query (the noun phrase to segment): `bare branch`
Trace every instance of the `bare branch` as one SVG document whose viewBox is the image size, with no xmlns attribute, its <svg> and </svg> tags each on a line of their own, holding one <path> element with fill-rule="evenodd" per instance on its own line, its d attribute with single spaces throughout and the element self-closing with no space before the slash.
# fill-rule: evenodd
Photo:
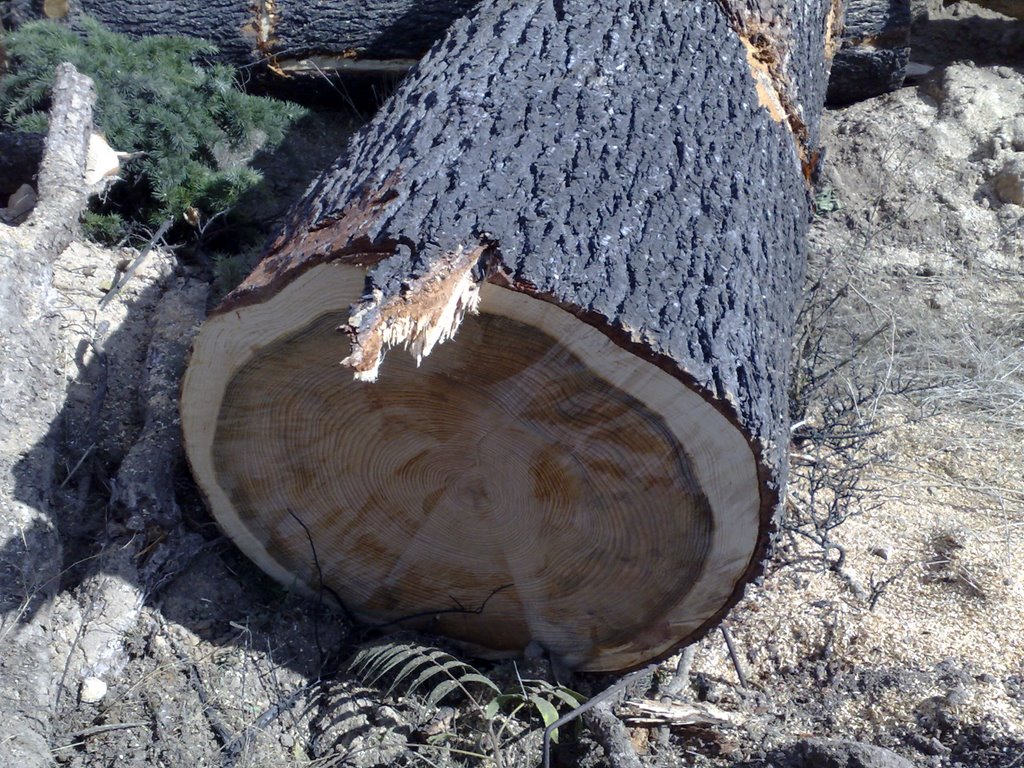
<svg viewBox="0 0 1024 768">
<path fill-rule="evenodd" d="M 46 258 L 50 263 L 70 243 L 77 230 L 77 222 L 88 198 L 88 189 L 85 180 L 95 94 L 92 80 L 78 72 L 71 63 L 59 65 L 53 90 L 48 135 L 38 178 L 39 203 L 22 227 L 29 235 L 28 247 L 40 258 Z"/>
</svg>

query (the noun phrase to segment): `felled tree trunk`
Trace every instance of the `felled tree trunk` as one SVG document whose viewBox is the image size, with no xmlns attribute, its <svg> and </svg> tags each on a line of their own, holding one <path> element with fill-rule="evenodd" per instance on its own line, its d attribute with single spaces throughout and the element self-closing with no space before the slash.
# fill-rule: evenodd
<svg viewBox="0 0 1024 768">
<path fill-rule="evenodd" d="M 269 65 L 277 74 L 322 76 L 325 72 L 361 73 L 406 72 L 454 21 L 471 10 L 479 0 L 329 0 L 313 3 L 303 0 L 244 2 L 237 0 L 162 2 L 143 0 L 71 0 L 67 5 L 69 15 L 90 14 L 112 29 L 134 35 L 173 34 L 202 37 L 218 44 L 222 58 L 238 66 Z M 831 0 L 830 24 L 838 32 L 846 9 L 846 27 L 837 64 L 832 70 L 829 97 L 833 103 L 847 103 L 883 93 L 900 85 L 907 62 L 910 0 Z M 17 21 L 32 17 L 34 3 L 28 0 L 13 0 Z M 772 0 L 749 0 L 750 9 L 780 7 Z M 722 0 L 723 8 L 743 7 L 745 3 Z M 820 36 L 821 29 L 808 29 L 803 31 Z"/>
<path fill-rule="evenodd" d="M 46 9 L 32 0 L 13 0 L 15 21 L 23 21 L 42 13 L 54 17 L 89 15 L 114 30 L 133 35 L 174 34 L 208 39 L 218 45 L 222 58 L 238 66 L 269 63 L 279 73 L 325 70 L 355 70 L 407 69 L 437 41 L 452 22 L 473 7 L 477 0 L 329 0 L 311 3 L 307 0 L 213 0 L 156 0 L 74 0 Z"/>
<path fill-rule="evenodd" d="M 269 574 L 343 605 L 367 622 L 440 631 L 492 656 L 543 648 L 571 667 L 617 671 L 669 653 L 715 626 L 759 569 L 786 480 L 788 351 L 803 269 L 807 203 L 804 171 L 812 164 L 825 85 L 830 7 L 813 0 L 728 6 L 710 0 L 681 3 L 564 0 L 514 4 L 488 2 L 454 27 L 296 209 L 255 272 L 215 310 L 197 339 L 181 396 L 185 444 L 195 475 L 223 529 Z"/>
</svg>

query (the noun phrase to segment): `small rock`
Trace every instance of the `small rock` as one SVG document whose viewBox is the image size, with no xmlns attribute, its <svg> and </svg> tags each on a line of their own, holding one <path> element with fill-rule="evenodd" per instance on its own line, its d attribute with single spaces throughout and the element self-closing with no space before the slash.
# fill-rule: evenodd
<svg viewBox="0 0 1024 768">
<path fill-rule="evenodd" d="M 89 704 L 97 703 L 103 699 L 107 692 L 107 684 L 101 679 L 89 676 L 82 681 L 80 692 L 80 702 Z"/>
<path fill-rule="evenodd" d="M 891 558 L 893 551 L 893 545 L 886 543 L 884 544 L 878 544 L 869 548 L 869 554 L 879 558 L 887 562 Z"/>
<path fill-rule="evenodd" d="M 1024 118 L 1019 118 L 1009 122 L 1005 128 L 1005 132 L 1010 148 L 1015 151 L 1024 152 Z"/>
<path fill-rule="evenodd" d="M 999 172 L 993 177 L 992 182 L 993 189 L 1001 202 L 1019 205 L 1024 205 L 1024 158 L 1016 157 L 1007 161 Z"/>
<path fill-rule="evenodd" d="M 3 217 L 7 222 L 14 223 L 30 211 L 35 205 L 37 198 L 35 190 L 29 184 L 23 184 L 9 197 L 8 204 L 5 209 L 1 209 L 3 212 Z"/>
<path fill-rule="evenodd" d="M 845 580 L 850 591 L 859 599 L 866 599 L 869 594 L 863 582 L 858 573 L 849 567 L 843 567 L 838 570 L 838 575 Z"/>
<path fill-rule="evenodd" d="M 948 310 L 955 302 L 955 297 L 950 291 L 944 290 L 940 290 L 928 297 L 927 302 L 930 309 L 941 311 Z"/>
<path fill-rule="evenodd" d="M 803 759 L 798 765 L 802 768 L 864 768 L 913 768 L 913 764 L 908 760 L 893 752 L 884 748 L 856 741 L 847 740 L 808 739 L 799 743 L 796 752 Z"/>
<path fill-rule="evenodd" d="M 294 737 L 287 733 L 281 734 L 280 741 L 281 745 L 287 749 L 291 748 L 295 743 Z"/>
<path fill-rule="evenodd" d="M 951 750 L 940 742 L 938 738 L 914 735 L 908 739 L 918 751 L 925 755 L 932 756 L 939 756 L 948 755 Z"/>
<path fill-rule="evenodd" d="M 955 707 L 965 704 L 970 699 L 968 690 L 961 684 L 957 684 L 948 691 L 945 697 L 948 706 Z"/>
</svg>

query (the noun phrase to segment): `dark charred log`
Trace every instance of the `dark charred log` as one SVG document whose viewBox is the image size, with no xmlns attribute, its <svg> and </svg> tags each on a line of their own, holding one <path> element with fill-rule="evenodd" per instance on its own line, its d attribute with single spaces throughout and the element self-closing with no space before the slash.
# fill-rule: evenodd
<svg viewBox="0 0 1024 768">
<path fill-rule="evenodd" d="M 278 72 L 329 70 L 405 70 L 431 47 L 454 20 L 474 6 L 476 0 L 328 0 L 322 3 L 303 0 L 259 0 L 253 3 L 240 0 L 184 0 L 180 2 L 140 0 L 69 0 L 69 16 L 90 15 L 111 29 L 134 35 L 172 34 L 205 38 L 219 46 L 221 58 L 236 65 L 269 65 Z"/>
<path fill-rule="evenodd" d="M 32 183 L 38 171 L 44 147 L 44 135 L 37 133 L 13 132 L 0 132 L 0 204 L 23 184 Z"/>
<path fill-rule="evenodd" d="M 296 84 L 321 79 L 325 73 L 338 74 L 355 82 L 369 75 L 402 76 L 433 45 L 453 22 L 474 8 L 478 0 L 331 0 L 313 3 L 296 0 L 262 0 L 258 2 L 184 0 L 180 2 L 133 0 L 69 0 L 67 13 L 71 21 L 86 13 L 112 29 L 134 35 L 173 34 L 202 37 L 218 45 L 220 58 L 237 66 L 255 67 L 255 72 L 297 77 Z M 778 15 L 776 0 L 720 0 L 726 14 L 741 25 L 752 22 L 748 39 L 760 57 L 782 23 L 797 19 L 800 25 L 784 32 L 806 38 L 800 44 L 824 45 L 826 60 L 840 43 L 838 32 L 846 25 L 829 88 L 830 103 L 847 103 L 899 88 L 907 62 L 910 19 L 909 0 L 831 0 L 813 3 L 815 18 L 801 17 L 808 9 L 800 2 L 797 9 Z M 44 14 L 42 1 L 13 0 L 7 11 L 11 23 Z M 803 83 L 802 101 L 817 97 L 805 89 L 826 86 L 819 73 Z"/>
<path fill-rule="evenodd" d="M 902 85 L 910 55 L 910 33 L 911 21 L 910 0 L 846 0 L 845 20 L 841 46 L 833 61 L 827 96 L 828 104 L 841 105 L 874 97 L 897 89 Z"/>
</svg>

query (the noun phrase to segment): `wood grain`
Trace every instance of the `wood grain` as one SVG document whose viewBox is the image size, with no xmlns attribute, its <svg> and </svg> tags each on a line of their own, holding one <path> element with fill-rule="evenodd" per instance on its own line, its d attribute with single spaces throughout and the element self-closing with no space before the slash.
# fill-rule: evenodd
<svg viewBox="0 0 1024 768">
<path fill-rule="evenodd" d="M 220 522 L 251 557 L 276 564 L 277 575 L 317 593 L 321 580 L 352 610 L 373 624 L 415 617 L 409 624 L 450 635 L 492 655 L 516 654 L 534 641 L 573 664 L 625 664 L 609 648 L 638 661 L 637 640 L 670 644 L 679 623 L 701 623 L 724 596 L 707 599 L 707 563 L 736 546 L 733 580 L 747 567 L 759 515 L 755 462 L 744 440 L 705 402 L 662 371 L 613 345 L 603 334 L 556 307 L 496 286 L 485 286 L 480 315 L 466 318 L 455 340 L 441 345 L 418 368 L 411 356 L 395 352 L 385 358 L 377 383 L 358 382 L 338 361 L 345 354 L 344 310 L 323 311 L 321 294 L 356 301 L 364 270 L 327 264 L 305 275 L 272 302 L 293 308 L 288 332 L 261 326 L 262 316 L 222 315 L 202 332 L 186 381 L 185 398 L 219 399 L 206 378 L 195 378 L 206 362 L 238 358 L 221 381 L 220 406 L 205 433 L 209 447 L 190 445 L 193 470 L 223 493 L 210 498 Z M 216 323 L 244 325 L 248 339 L 216 331 Z M 736 520 L 734 526 L 715 523 L 715 515 Z"/>
</svg>

